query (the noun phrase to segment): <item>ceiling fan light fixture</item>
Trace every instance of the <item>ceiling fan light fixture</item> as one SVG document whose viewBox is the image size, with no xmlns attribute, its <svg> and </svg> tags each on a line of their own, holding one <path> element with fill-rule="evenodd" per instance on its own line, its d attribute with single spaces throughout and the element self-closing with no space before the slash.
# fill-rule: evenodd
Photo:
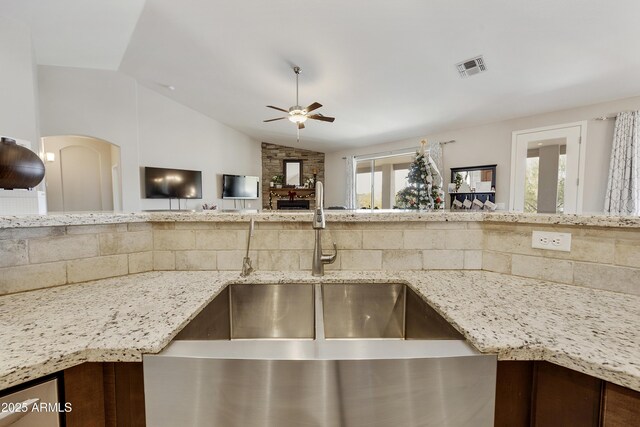
<svg viewBox="0 0 640 427">
<path fill-rule="evenodd" d="M 291 122 L 296 123 L 303 123 L 307 120 L 307 116 L 304 114 L 300 112 L 296 112 L 294 113 L 290 113 L 290 115 L 288 118 Z"/>
<path fill-rule="evenodd" d="M 304 123 L 307 119 L 306 113 L 307 113 L 305 109 L 298 105 L 295 106 L 290 108 L 288 112 L 289 112 L 289 116 L 288 118 L 291 122 L 296 123 Z"/>
</svg>

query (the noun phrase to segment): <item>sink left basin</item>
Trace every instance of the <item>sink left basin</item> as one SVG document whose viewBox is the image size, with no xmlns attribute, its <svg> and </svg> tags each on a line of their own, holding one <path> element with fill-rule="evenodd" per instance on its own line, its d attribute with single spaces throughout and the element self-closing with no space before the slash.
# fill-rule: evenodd
<svg viewBox="0 0 640 427">
<path fill-rule="evenodd" d="M 217 296 L 176 336 L 175 340 L 228 340 L 251 339 L 315 339 L 314 302 L 314 286 L 309 284 L 231 284 Z"/>
</svg>

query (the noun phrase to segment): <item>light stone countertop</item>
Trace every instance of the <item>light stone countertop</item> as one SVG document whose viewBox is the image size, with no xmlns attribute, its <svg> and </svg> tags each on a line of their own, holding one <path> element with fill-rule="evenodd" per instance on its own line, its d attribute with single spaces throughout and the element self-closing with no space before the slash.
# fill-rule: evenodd
<svg viewBox="0 0 640 427">
<path fill-rule="evenodd" d="M 410 210 L 359 210 L 355 211 L 337 210 L 325 210 L 327 222 L 401 222 L 409 221 L 420 222 L 482 222 L 515 223 L 597 227 L 640 228 L 640 217 L 622 217 L 599 214 L 571 215 L 517 213 L 513 212 L 449 211 L 430 212 Z M 0 216 L 0 229 L 60 226 L 108 224 L 142 222 L 246 222 L 252 219 L 262 222 L 312 222 L 312 212 L 286 211 L 264 211 L 259 212 L 228 212 L 218 211 L 196 212 L 166 212 L 102 213 L 83 213 L 11 216 Z"/>
<path fill-rule="evenodd" d="M 329 272 L 321 279 L 312 277 L 309 272 L 257 272 L 243 280 L 235 272 L 188 272 L 168 271 L 146 273 L 28 292 L 0 297 L 0 390 L 5 388 L 88 361 L 140 361 L 142 354 L 159 352 L 209 302 L 229 283 L 331 283 L 396 282 L 407 283 L 459 330 L 479 351 L 497 354 L 500 360 L 544 360 L 640 391 L 640 297 L 479 271 L 363 272 Z"/>
</svg>

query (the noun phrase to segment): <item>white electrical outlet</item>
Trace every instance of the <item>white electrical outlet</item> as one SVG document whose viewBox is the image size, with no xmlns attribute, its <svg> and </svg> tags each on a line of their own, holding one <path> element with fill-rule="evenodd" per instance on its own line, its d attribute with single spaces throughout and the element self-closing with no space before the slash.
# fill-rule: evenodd
<svg viewBox="0 0 640 427">
<path fill-rule="evenodd" d="M 532 248 L 536 248 L 549 250 L 570 252 L 571 248 L 571 233 L 543 232 L 545 231 L 533 231 L 532 236 Z"/>
</svg>

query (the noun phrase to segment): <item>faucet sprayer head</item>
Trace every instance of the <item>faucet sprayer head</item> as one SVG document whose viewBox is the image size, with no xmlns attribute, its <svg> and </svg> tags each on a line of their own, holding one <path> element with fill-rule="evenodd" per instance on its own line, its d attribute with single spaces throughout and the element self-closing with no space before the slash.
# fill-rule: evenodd
<svg viewBox="0 0 640 427">
<path fill-rule="evenodd" d="M 314 229 L 324 229 L 326 226 L 324 214 L 323 209 L 323 183 L 317 180 L 315 188 L 315 206 L 312 225 Z"/>
</svg>

